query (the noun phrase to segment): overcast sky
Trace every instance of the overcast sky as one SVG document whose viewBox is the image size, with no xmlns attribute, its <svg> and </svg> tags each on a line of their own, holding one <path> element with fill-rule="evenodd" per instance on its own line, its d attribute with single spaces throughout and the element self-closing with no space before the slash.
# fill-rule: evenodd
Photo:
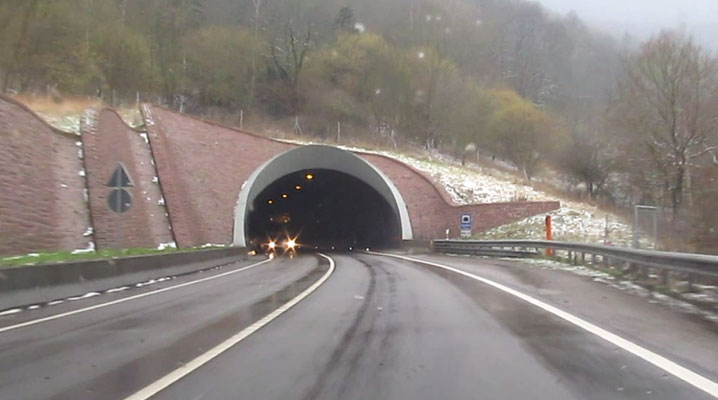
<svg viewBox="0 0 718 400">
<path fill-rule="evenodd" d="M 700 42 L 718 50 L 718 0 L 535 0 L 562 15 L 572 10 L 576 11 L 581 18 L 591 25 L 611 31 L 618 34 L 627 31 L 633 35 L 647 37 L 663 28 L 681 28 L 682 26 Z"/>
</svg>

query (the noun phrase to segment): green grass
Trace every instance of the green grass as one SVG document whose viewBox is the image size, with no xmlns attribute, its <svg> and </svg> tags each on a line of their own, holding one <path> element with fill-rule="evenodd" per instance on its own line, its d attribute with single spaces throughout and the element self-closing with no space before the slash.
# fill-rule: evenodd
<svg viewBox="0 0 718 400">
<path fill-rule="evenodd" d="M 66 252 L 31 253 L 27 255 L 0 258 L 0 268 L 23 266 L 85 260 L 105 259 L 145 255 L 170 253 L 175 252 L 184 252 L 209 249 L 218 247 L 213 246 L 211 247 L 197 247 L 177 249 L 171 248 L 161 250 L 150 248 L 135 248 L 112 250 L 102 250 L 94 252 L 74 254 Z"/>
</svg>

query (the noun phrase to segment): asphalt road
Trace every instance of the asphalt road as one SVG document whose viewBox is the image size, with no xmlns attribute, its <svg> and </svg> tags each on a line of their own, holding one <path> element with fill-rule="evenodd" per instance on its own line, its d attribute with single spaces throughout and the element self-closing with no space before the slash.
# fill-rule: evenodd
<svg viewBox="0 0 718 400">
<path fill-rule="evenodd" d="M 158 393 L 153 399 L 586 399 L 703 399 L 712 397 L 668 373 L 611 344 L 515 297 L 457 274 L 401 260 L 365 254 L 337 254 L 335 272 L 316 291 L 264 327 Z M 317 256 L 307 255 L 294 259 L 278 259 L 227 276 L 98 309 L 0 333 L 0 399 L 122 399 L 160 379 L 294 298 L 327 272 L 327 262 Z M 0 318 L 0 328 L 32 319 L 132 295 L 134 291 L 93 298 L 91 303 L 66 304 Z M 174 280 L 146 291 L 178 284 Z M 232 268 L 246 267 L 250 262 Z"/>
</svg>

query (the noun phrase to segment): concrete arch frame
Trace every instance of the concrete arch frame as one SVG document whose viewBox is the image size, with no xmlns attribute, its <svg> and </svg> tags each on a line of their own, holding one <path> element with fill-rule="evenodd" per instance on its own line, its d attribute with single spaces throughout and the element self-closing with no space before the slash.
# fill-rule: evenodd
<svg viewBox="0 0 718 400">
<path fill-rule="evenodd" d="M 402 241 L 414 239 L 407 207 L 399 191 L 389 179 L 376 167 L 352 153 L 335 147 L 324 145 L 306 145 L 289 150 L 274 157 L 256 169 L 242 185 L 234 211 L 233 245 L 243 247 L 247 245 L 248 222 L 247 218 L 257 196 L 272 183 L 282 177 L 292 173 L 304 170 L 321 169 L 328 169 L 348 174 L 362 181 L 374 189 L 384 198 L 394 211 L 400 223 Z"/>
</svg>

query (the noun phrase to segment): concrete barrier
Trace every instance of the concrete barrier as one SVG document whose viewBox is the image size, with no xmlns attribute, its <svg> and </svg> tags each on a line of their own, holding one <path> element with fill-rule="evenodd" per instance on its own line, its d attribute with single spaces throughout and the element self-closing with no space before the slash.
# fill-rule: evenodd
<svg viewBox="0 0 718 400">
<path fill-rule="evenodd" d="M 6 309 L 22 305 L 42 303 L 95 291 L 100 291 L 146 281 L 157 278 L 181 274 L 247 259 L 247 248 L 232 247 L 231 248 L 215 249 L 99 260 L 92 260 L 0 269 L 0 310 Z"/>
</svg>

